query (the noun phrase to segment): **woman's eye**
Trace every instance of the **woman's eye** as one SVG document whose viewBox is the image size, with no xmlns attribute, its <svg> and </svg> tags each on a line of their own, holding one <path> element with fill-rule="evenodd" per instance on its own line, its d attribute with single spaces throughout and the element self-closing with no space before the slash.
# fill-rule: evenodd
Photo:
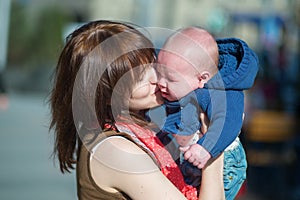
<svg viewBox="0 0 300 200">
<path fill-rule="evenodd" d="M 149 83 L 152 84 L 156 84 L 157 82 L 157 77 L 153 77 L 155 76 L 151 77 L 150 76 Z"/>
</svg>

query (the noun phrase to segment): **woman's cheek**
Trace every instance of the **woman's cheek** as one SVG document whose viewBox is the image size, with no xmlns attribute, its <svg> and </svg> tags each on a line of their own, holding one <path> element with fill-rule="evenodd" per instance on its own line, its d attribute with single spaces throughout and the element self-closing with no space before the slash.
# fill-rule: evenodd
<svg viewBox="0 0 300 200">
<path fill-rule="evenodd" d="M 131 96 L 132 99 L 139 99 L 144 98 L 148 96 L 149 96 L 150 90 L 150 89 L 149 85 L 146 85 L 139 87 L 134 90 Z"/>
</svg>

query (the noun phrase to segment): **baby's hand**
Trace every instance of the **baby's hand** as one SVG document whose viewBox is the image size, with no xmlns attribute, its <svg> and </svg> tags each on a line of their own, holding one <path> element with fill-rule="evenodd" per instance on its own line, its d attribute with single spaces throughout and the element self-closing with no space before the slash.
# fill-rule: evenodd
<svg viewBox="0 0 300 200">
<path fill-rule="evenodd" d="M 184 152 L 184 158 L 194 165 L 195 166 L 196 166 L 200 169 L 202 169 L 205 165 L 207 162 L 211 157 L 210 153 L 204 149 L 201 145 L 197 144 L 195 144 L 185 147 L 180 147 L 180 151 Z"/>
</svg>

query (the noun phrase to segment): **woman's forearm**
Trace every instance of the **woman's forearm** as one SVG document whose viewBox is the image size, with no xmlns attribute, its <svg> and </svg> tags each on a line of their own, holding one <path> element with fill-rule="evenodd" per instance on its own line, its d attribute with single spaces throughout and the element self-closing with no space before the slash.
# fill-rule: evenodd
<svg viewBox="0 0 300 200">
<path fill-rule="evenodd" d="M 210 161 L 202 171 L 202 179 L 200 191 L 199 200 L 225 200 L 224 188 L 223 177 L 223 166 L 224 162 L 223 153 L 215 159 Z"/>
</svg>

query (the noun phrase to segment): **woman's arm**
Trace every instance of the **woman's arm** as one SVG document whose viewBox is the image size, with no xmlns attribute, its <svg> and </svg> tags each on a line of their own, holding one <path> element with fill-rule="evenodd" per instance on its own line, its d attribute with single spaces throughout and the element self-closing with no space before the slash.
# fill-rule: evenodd
<svg viewBox="0 0 300 200">
<path fill-rule="evenodd" d="M 182 193 L 164 176 L 149 155 L 132 142 L 122 137 L 114 136 L 115 137 L 110 137 L 103 141 L 96 147 L 91 155 L 90 166 L 91 174 L 94 180 L 99 187 L 108 191 L 114 192 L 121 191 L 125 193 L 134 199 L 151 200 L 155 199 L 159 200 L 163 200 L 167 199 L 174 200 L 186 199 Z"/>
<path fill-rule="evenodd" d="M 214 159 L 209 160 L 205 167 L 202 170 L 202 178 L 200 191 L 199 200 L 225 200 L 223 176 L 224 156 L 223 153 Z M 201 132 L 205 134 L 207 131 L 209 123 L 209 120 L 205 113 L 201 110 L 199 117 L 201 122 Z"/>
<path fill-rule="evenodd" d="M 210 160 L 208 164 L 203 168 L 202 173 L 202 180 L 201 184 L 199 200 L 225 200 L 224 188 L 223 177 L 223 166 L 224 162 L 223 153 L 215 159 L 214 160 Z"/>
</svg>

